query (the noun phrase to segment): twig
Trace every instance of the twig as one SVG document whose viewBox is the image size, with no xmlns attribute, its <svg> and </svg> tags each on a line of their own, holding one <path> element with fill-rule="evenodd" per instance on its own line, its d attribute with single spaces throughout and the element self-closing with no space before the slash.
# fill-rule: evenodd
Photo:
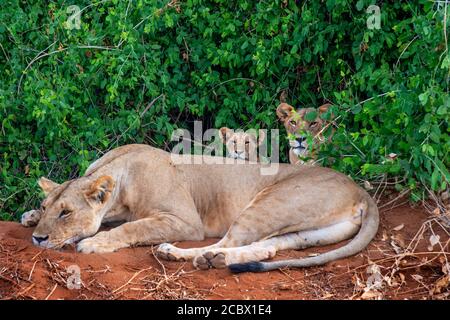
<svg viewBox="0 0 450 320">
<path fill-rule="evenodd" d="M 410 192 L 410 189 L 405 189 L 407 190 L 403 190 L 397 197 L 382 205 L 377 208 L 380 210 L 385 207 L 386 207 L 392 203 L 393 203 L 400 199 L 408 193 Z"/>
<path fill-rule="evenodd" d="M 412 43 L 413 42 L 420 36 L 418 35 L 416 35 L 407 45 L 401 53 L 396 62 L 394 66 L 394 70 L 398 68 L 397 67 L 399 63 L 402 56 L 408 48 Z"/>
<path fill-rule="evenodd" d="M 407 253 L 403 253 L 395 255 L 385 258 L 373 261 L 356 267 L 340 274 L 337 274 L 330 277 L 331 278 L 339 277 L 346 274 L 353 272 L 362 268 L 364 268 L 374 263 L 378 264 L 379 263 L 384 262 L 395 259 L 404 258 L 408 257 L 412 257 L 416 255 L 428 255 L 437 254 L 450 255 L 450 252 L 441 252 L 431 251 L 433 252 L 429 252 Z M 428 263 L 434 260 L 436 258 L 433 258 L 433 259 L 426 262 Z M 411 267 L 406 267 L 409 268 Z"/>
<path fill-rule="evenodd" d="M 156 14 L 160 14 L 165 10 L 176 5 L 178 0 L 172 0 L 163 7 L 154 11 L 154 12 L 147 16 L 143 19 L 137 24 L 132 28 L 136 30 L 144 21 L 145 21 L 151 17 Z M 117 46 L 120 46 L 123 42 L 122 40 Z"/>
<path fill-rule="evenodd" d="M 115 293 L 119 291 L 125 287 L 129 284 L 130 284 L 133 279 L 134 279 L 140 274 L 145 271 L 152 269 L 152 267 L 150 267 L 141 270 L 137 272 L 124 284 L 111 292 L 114 293 Z"/>
<path fill-rule="evenodd" d="M 141 119 L 147 111 L 152 107 L 154 103 L 162 97 L 164 96 L 164 94 L 160 94 L 160 95 L 151 101 L 146 107 L 140 115 Z"/>
<path fill-rule="evenodd" d="M 4 49 L 3 45 L 0 43 L 0 46 L 7 60 L 7 62 L 9 62 L 9 58 Z"/>
<path fill-rule="evenodd" d="M 22 296 L 30 290 L 35 286 L 35 283 L 32 283 L 32 284 L 23 290 L 17 293 L 16 296 L 16 297 L 21 296 Z"/>
<path fill-rule="evenodd" d="M 0 278 L 13 284 L 17 286 L 19 286 L 15 281 L 4 276 L 0 274 Z"/>
<path fill-rule="evenodd" d="M 154 247 L 151 248 L 152 254 L 158 263 L 162 268 L 164 275 L 165 278 L 167 278 L 167 275 L 166 270 L 164 264 L 162 264 L 162 263 L 157 256 L 154 251 Z"/>
<path fill-rule="evenodd" d="M 384 174 L 381 181 L 376 190 L 373 196 L 374 199 L 376 199 L 376 196 L 378 195 L 379 189 L 380 191 L 381 186 L 385 180 L 386 179 L 386 175 Z M 379 200 L 378 198 L 377 203 Z"/>
<path fill-rule="evenodd" d="M 241 77 L 236 77 L 238 78 L 234 78 L 226 80 L 215 85 L 208 91 L 208 94 L 213 91 L 217 87 L 229 82 L 242 80 L 247 81 L 251 81 L 260 85 L 263 87 L 266 87 L 262 83 L 254 79 Z"/>
<path fill-rule="evenodd" d="M 291 276 L 285 271 L 281 269 L 279 269 L 279 271 L 289 278 L 291 280 L 302 287 L 305 286 L 302 283 L 295 279 Z"/>
<path fill-rule="evenodd" d="M 53 294 L 56 289 L 58 284 L 56 283 L 51 291 L 46 297 L 44 300 L 48 300 L 52 294 Z"/>
<path fill-rule="evenodd" d="M 28 281 L 31 281 L 32 275 L 35 268 L 36 264 L 38 261 L 35 261 L 30 272 L 28 279 Z"/>
<path fill-rule="evenodd" d="M 388 95 L 388 94 L 400 92 L 402 90 L 395 90 L 387 92 L 380 94 L 376 96 L 366 99 L 354 105 L 354 106 L 361 105 L 372 100 Z M 351 109 L 351 108 L 352 107 L 348 108 Z M 409 89 L 408 91 L 410 91 Z"/>
<path fill-rule="evenodd" d="M 20 92 L 21 85 L 23 78 L 26 74 L 27 70 L 37 61 L 45 57 L 58 53 L 63 52 L 69 49 L 69 47 L 62 48 L 51 52 L 46 53 L 42 53 L 57 42 L 55 41 L 49 46 L 47 48 L 40 52 L 34 57 L 23 71 L 18 83 L 17 94 L 21 93 Z M 92 49 L 111 50 L 118 50 L 117 48 L 111 47 L 94 46 L 86 45 L 78 45 L 80 46 L 76 46 L 76 48 L 83 49 Z"/>
</svg>

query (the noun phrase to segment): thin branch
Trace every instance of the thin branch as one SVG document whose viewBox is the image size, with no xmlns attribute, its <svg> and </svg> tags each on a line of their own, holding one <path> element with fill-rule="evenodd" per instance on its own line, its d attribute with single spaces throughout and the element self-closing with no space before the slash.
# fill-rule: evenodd
<svg viewBox="0 0 450 320">
<path fill-rule="evenodd" d="M 70 48 L 68 47 L 59 49 L 51 52 L 46 53 L 42 53 L 57 42 L 55 41 L 48 47 L 42 51 L 40 52 L 34 57 L 23 71 L 18 83 L 17 94 L 21 93 L 20 92 L 21 85 L 23 78 L 26 74 L 26 73 L 31 67 L 35 62 L 45 57 L 51 56 L 51 55 L 66 51 Z M 120 50 L 114 47 L 110 47 L 83 45 L 78 45 L 80 46 L 76 46 L 76 48 L 83 49 L 90 49 L 109 50 Z"/>
</svg>

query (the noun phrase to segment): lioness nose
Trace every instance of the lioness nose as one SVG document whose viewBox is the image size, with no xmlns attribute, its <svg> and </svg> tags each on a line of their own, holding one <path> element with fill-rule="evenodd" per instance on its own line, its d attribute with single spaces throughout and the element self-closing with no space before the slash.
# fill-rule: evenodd
<svg viewBox="0 0 450 320">
<path fill-rule="evenodd" d="M 48 239 L 48 235 L 44 236 L 37 236 L 33 235 L 33 239 L 37 242 L 40 243 Z"/>
</svg>

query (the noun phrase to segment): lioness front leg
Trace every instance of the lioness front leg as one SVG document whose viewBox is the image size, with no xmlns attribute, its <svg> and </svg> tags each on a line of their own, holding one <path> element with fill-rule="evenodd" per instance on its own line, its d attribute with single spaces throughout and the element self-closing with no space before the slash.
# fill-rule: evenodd
<svg viewBox="0 0 450 320">
<path fill-rule="evenodd" d="M 78 243 L 77 250 L 83 253 L 101 253 L 112 252 L 122 248 L 139 245 L 148 245 L 157 244 L 168 241 L 198 240 L 202 240 L 204 236 L 203 229 L 195 225 L 190 225 L 179 219 L 174 216 L 157 215 L 123 224 L 111 230 L 101 232 L 90 238 L 86 238 Z"/>
</svg>

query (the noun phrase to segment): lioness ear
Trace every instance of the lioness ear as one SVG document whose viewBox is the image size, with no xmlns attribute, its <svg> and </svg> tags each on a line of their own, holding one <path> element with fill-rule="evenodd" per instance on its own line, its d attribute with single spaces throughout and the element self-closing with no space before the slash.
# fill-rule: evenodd
<svg viewBox="0 0 450 320">
<path fill-rule="evenodd" d="M 266 137 L 265 132 L 266 131 L 261 129 L 259 130 L 258 145 L 261 145 L 264 141 Z"/>
<path fill-rule="evenodd" d="M 219 136 L 222 142 L 225 144 L 232 135 L 234 131 L 226 127 L 223 127 L 219 129 Z"/>
<path fill-rule="evenodd" d="M 287 117 L 293 112 L 294 108 L 290 105 L 286 103 L 282 103 L 277 107 L 276 112 L 276 113 L 279 119 L 282 121 L 286 120 Z"/>
<path fill-rule="evenodd" d="M 43 191 L 45 195 L 47 195 L 52 191 L 59 186 L 61 185 L 59 184 L 54 182 L 44 177 L 42 177 L 38 180 L 38 184 Z"/>
<path fill-rule="evenodd" d="M 88 200 L 94 201 L 100 203 L 105 203 L 109 198 L 114 187 L 115 183 L 111 176 L 101 176 L 94 181 L 91 185 L 89 189 L 85 194 Z"/>
</svg>

